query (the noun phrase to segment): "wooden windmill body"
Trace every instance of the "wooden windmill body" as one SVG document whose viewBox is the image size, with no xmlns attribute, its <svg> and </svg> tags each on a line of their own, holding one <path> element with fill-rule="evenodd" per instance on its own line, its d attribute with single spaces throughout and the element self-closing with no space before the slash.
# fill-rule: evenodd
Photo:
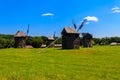
<svg viewBox="0 0 120 80">
<path fill-rule="evenodd" d="M 82 33 L 83 39 L 83 47 L 92 47 L 92 35 L 89 33 Z"/>
<path fill-rule="evenodd" d="M 52 37 L 47 37 L 46 47 L 54 47 L 55 46 L 54 42 L 54 38 Z"/>
<path fill-rule="evenodd" d="M 25 48 L 26 44 L 26 37 L 27 37 L 25 33 L 22 31 L 18 31 L 14 37 L 15 42 L 14 47 L 17 48 Z"/>
<path fill-rule="evenodd" d="M 70 27 L 65 27 L 62 32 L 61 35 L 62 33 L 62 49 L 79 49 L 80 41 L 79 37 L 79 33 L 74 29 Z"/>
</svg>

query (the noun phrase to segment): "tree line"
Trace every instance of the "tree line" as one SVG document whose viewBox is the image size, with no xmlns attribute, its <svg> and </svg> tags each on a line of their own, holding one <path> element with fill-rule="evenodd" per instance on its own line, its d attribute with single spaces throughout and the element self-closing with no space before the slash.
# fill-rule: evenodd
<svg viewBox="0 0 120 80">
<path fill-rule="evenodd" d="M 36 36 L 32 37 L 31 36 L 27 37 L 27 39 L 26 44 L 29 45 L 34 46 L 32 47 L 37 48 L 41 47 L 42 44 L 46 44 L 47 38 L 46 36 Z M 14 43 L 15 43 L 14 39 L 14 35 L 10 35 L 0 34 L 0 48 L 9 48 L 14 47 Z M 93 38 L 92 40 L 92 44 L 95 45 L 108 45 L 113 42 L 115 42 L 120 43 L 120 37 L 107 37 L 103 38 Z M 62 42 L 62 38 L 56 37 L 56 39 L 59 38 L 55 43 L 56 44 L 61 44 Z M 82 41 L 82 38 L 79 39 Z"/>
<path fill-rule="evenodd" d="M 93 43 L 93 45 L 108 45 L 112 43 L 113 42 L 120 43 L 120 37 L 107 37 L 103 38 L 94 38 L 92 39 Z"/>
</svg>

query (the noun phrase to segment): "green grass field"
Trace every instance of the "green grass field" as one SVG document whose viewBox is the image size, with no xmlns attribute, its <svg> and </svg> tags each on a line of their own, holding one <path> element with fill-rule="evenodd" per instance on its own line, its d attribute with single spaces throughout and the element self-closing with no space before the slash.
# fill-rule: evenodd
<svg viewBox="0 0 120 80">
<path fill-rule="evenodd" d="M 59 48 L 55 48 L 37 49 L 12 49 L 14 48 L 8 49 L 0 49 L 0 80 L 120 80 L 120 46 L 95 46 L 92 48 L 81 48 L 78 50 L 63 50 Z"/>
</svg>

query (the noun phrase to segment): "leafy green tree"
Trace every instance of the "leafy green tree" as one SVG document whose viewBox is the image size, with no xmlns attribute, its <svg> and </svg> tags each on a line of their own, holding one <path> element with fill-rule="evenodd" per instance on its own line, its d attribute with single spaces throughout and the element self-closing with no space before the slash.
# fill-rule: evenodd
<svg viewBox="0 0 120 80">
<path fill-rule="evenodd" d="M 27 41 L 27 45 L 31 45 L 35 48 L 40 48 L 43 43 L 43 39 L 40 37 L 29 37 Z"/>
<path fill-rule="evenodd" d="M 43 40 L 43 44 L 46 44 L 47 38 L 46 36 L 41 36 L 42 40 Z"/>
<path fill-rule="evenodd" d="M 101 43 L 101 39 L 99 38 L 93 38 L 94 44 L 95 45 L 100 45 Z"/>
<path fill-rule="evenodd" d="M 4 48 L 5 44 L 5 39 L 4 38 L 0 38 L 0 48 Z"/>
<path fill-rule="evenodd" d="M 62 44 L 62 38 L 55 38 L 57 39 L 55 43 L 56 44 Z"/>
</svg>

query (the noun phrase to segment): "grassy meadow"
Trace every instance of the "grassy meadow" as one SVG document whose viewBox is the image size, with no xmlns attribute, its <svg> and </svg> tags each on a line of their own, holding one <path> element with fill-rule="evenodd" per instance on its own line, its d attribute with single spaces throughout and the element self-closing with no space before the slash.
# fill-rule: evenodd
<svg viewBox="0 0 120 80">
<path fill-rule="evenodd" d="M 0 80 L 120 80 L 120 46 L 95 46 L 92 48 L 83 48 L 72 50 L 63 50 L 59 48 L 50 48 L 32 49 L 16 49 L 12 48 L 8 49 L 0 49 Z"/>
</svg>

